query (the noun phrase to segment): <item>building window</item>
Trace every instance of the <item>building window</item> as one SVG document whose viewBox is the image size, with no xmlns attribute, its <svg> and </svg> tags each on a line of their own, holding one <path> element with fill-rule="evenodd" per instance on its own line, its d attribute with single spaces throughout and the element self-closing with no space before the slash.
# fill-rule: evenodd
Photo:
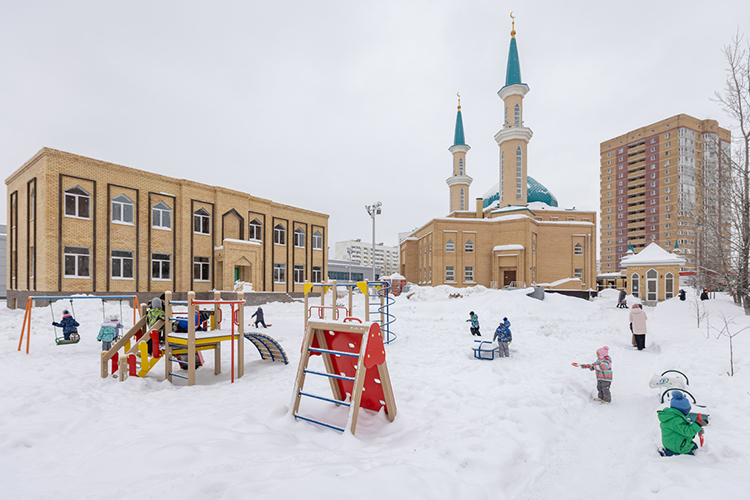
<svg viewBox="0 0 750 500">
<path fill-rule="evenodd" d="M 583 269 L 581 268 L 578 268 L 574 269 L 574 277 L 577 279 L 582 280 L 583 276 Z"/>
<path fill-rule="evenodd" d="M 639 293 L 640 277 L 638 273 L 633 273 L 631 277 L 631 293 L 634 297 L 638 298 L 639 297 Z"/>
<path fill-rule="evenodd" d="M 114 278 L 133 279 L 133 251 L 112 250 L 111 261 L 111 277 Z"/>
<path fill-rule="evenodd" d="M 312 246 L 314 250 L 322 250 L 323 246 L 323 240 L 322 235 L 319 230 L 318 232 L 317 230 L 313 233 L 312 240 Z"/>
<path fill-rule="evenodd" d="M 202 208 L 194 212 L 194 232 L 200 234 L 210 234 L 210 215 L 206 209 Z"/>
<path fill-rule="evenodd" d="M 286 245 L 286 232 L 285 227 L 281 224 L 277 224 L 274 228 L 274 244 L 282 245 Z"/>
<path fill-rule="evenodd" d="M 66 190 L 64 198 L 65 200 L 65 215 L 68 217 L 75 217 L 89 219 L 90 217 L 90 194 L 79 186 L 74 187 Z"/>
<path fill-rule="evenodd" d="M 463 176 L 464 174 L 464 163 L 463 158 L 459 158 L 459 175 Z"/>
<path fill-rule="evenodd" d="M 248 236 L 249 240 L 253 240 L 262 241 L 262 225 L 260 221 L 256 218 L 249 223 L 249 229 Z"/>
<path fill-rule="evenodd" d="M 504 122 L 507 127 L 509 125 L 508 118 L 508 109 L 507 104 L 504 108 Z"/>
<path fill-rule="evenodd" d="M 580 243 L 577 243 L 574 247 L 574 255 L 583 255 L 583 251 L 582 247 Z"/>
<path fill-rule="evenodd" d="M 28 210 L 29 214 L 29 221 L 33 221 L 35 218 L 36 203 L 35 196 L 35 188 L 30 189 L 29 198 Z M 34 276 L 29 276 L 32 277 Z"/>
<path fill-rule="evenodd" d="M 89 277 L 90 255 L 90 250 L 88 247 L 66 246 L 64 248 L 64 277 Z"/>
<path fill-rule="evenodd" d="M 657 301 L 657 280 L 658 274 L 656 270 L 650 269 L 647 273 L 647 294 L 646 301 Z"/>
<path fill-rule="evenodd" d="M 517 102 L 514 107 L 514 126 L 521 126 L 521 113 L 520 106 Z"/>
<path fill-rule="evenodd" d="M 446 243 L 446 252 L 455 252 L 455 245 L 453 241 L 449 239 Z"/>
<path fill-rule="evenodd" d="M 193 264 L 194 267 L 193 272 L 193 279 L 196 281 L 210 281 L 210 258 L 202 256 L 195 256 Z"/>
<path fill-rule="evenodd" d="M 674 294 L 674 277 L 672 273 L 667 273 L 665 276 L 665 299 L 673 298 Z"/>
<path fill-rule="evenodd" d="M 152 227 L 159 229 L 171 229 L 171 209 L 168 205 L 163 202 L 159 202 L 152 207 Z"/>
<path fill-rule="evenodd" d="M 446 282 L 455 282 L 455 279 L 454 266 L 446 266 L 446 279 L 445 277 Z"/>
<path fill-rule="evenodd" d="M 157 280 L 171 280 L 171 254 L 152 253 L 152 279 Z"/>
<path fill-rule="evenodd" d="M 322 280 L 322 268 L 319 266 L 314 266 L 312 269 L 312 282 L 315 283 L 320 283 Z"/>
<path fill-rule="evenodd" d="M 274 263 L 274 283 L 285 283 L 285 264 L 281 263 Z"/>
<path fill-rule="evenodd" d="M 304 283 L 305 279 L 304 278 L 304 265 L 294 265 L 294 282 L 297 283 Z"/>
<path fill-rule="evenodd" d="M 504 151 L 501 151 L 500 162 L 500 187 L 499 191 L 500 197 L 500 202 L 504 202 Z"/>
<path fill-rule="evenodd" d="M 467 240 L 465 244 L 465 252 L 468 253 L 473 253 L 474 251 L 474 245 L 472 241 L 471 240 Z"/>
<path fill-rule="evenodd" d="M 131 199 L 123 194 L 112 199 L 112 222 L 128 224 L 134 224 L 134 204 Z"/>
<path fill-rule="evenodd" d="M 300 248 L 304 248 L 305 246 L 305 233 L 303 229 L 299 228 L 297 228 L 294 232 L 294 246 Z"/>
<path fill-rule="evenodd" d="M 523 153 L 521 147 L 519 146 L 516 152 L 516 199 L 522 199 L 522 173 Z"/>
<path fill-rule="evenodd" d="M 460 193 L 460 210 L 465 210 L 465 192 L 463 188 L 461 188 Z"/>
<path fill-rule="evenodd" d="M 465 270 L 464 281 L 467 282 L 472 282 L 474 281 L 473 274 L 473 266 L 465 266 Z"/>
</svg>

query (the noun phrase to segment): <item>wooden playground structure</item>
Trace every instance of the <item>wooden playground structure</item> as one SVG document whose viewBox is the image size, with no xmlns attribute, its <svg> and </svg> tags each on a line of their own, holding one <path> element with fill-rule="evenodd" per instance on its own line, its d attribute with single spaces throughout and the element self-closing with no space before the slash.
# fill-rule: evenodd
<svg viewBox="0 0 750 500">
<path fill-rule="evenodd" d="M 369 322 L 370 310 L 368 282 L 339 284 L 335 281 L 328 284 L 305 283 L 305 330 L 300 361 L 295 382 L 293 401 L 293 414 L 294 418 L 343 432 L 348 430 L 355 435 L 360 407 L 377 412 L 384 409 L 389 421 L 394 421 L 397 411 L 392 387 L 386 361 L 385 344 L 379 322 Z M 299 412 L 303 398 L 309 398 L 349 408 L 345 425 L 332 424 Z M 327 378 L 332 392 L 332 398 L 304 390 L 308 375 Z M 353 305 L 352 293 L 356 286 L 365 297 L 365 321 L 351 316 Z M 348 289 L 349 308 L 336 305 L 337 286 L 344 286 Z M 308 293 L 318 286 L 322 287 L 320 306 L 308 306 Z M 310 368 L 310 361 L 313 356 L 321 356 L 324 371 Z M 332 306 L 325 306 L 325 296 L 330 288 L 333 292 Z M 385 312 L 380 308 L 381 321 L 385 322 Z M 331 320 L 325 320 L 326 311 L 331 311 Z M 315 311 L 318 319 L 312 317 Z"/>
</svg>

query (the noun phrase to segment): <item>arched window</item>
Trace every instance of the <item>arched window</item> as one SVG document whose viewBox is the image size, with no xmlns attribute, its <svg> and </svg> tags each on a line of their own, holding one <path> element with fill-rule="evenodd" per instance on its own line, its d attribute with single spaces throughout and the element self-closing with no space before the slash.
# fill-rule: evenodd
<svg viewBox="0 0 750 500">
<path fill-rule="evenodd" d="M 312 239 L 312 246 L 314 250 L 322 250 L 323 246 L 323 240 L 321 232 L 316 230 L 313 234 Z"/>
<path fill-rule="evenodd" d="M 152 227 L 160 229 L 171 229 L 171 209 L 166 203 L 162 202 L 157 202 L 152 208 Z"/>
<path fill-rule="evenodd" d="M 305 246 L 305 233 L 303 229 L 301 228 L 297 228 L 294 232 L 294 243 L 295 247 L 302 248 L 306 247 Z"/>
<path fill-rule="evenodd" d="M 523 151 L 519 145 L 516 152 L 516 199 L 522 199 L 522 179 Z"/>
<path fill-rule="evenodd" d="M 134 220 L 134 203 L 130 198 L 123 194 L 112 199 L 112 222 L 116 222 L 128 224 L 133 224 Z"/>
<path fill-rule="evenodd" d="M 500 201 L 504 201 L 504 151 L 501 151 L 500 166 L 500 187 L 499 191 Z M 506 110 L 507 112 L 507 108 L 506 106 Z"/>
<path fill-rule="evenodd" d="M 194 213 L 194 232 L 201 234 L 210 234 L 210 214 L 205 208 L 201 208 Z"/>
<path fill-rule="evenodd" d="M 521 111 L 520 106 L 517 102 L 514 107 L 514 126 L 521 126 Z"/>
<path fill-rule="evenodd" d="M 504 126 L 509 126 L 508 115 L 508 109 L 507 104 L 504 108 Z"/>
<path fill-rule="evenodd" d="M 574 255 L 583 255 L 583 249 L 580 243 L 577 243 L 574 248 Z"/>
<path fill-rule="evenodd" d="M 274 244 L 285 245 L 286 233 L 285 227 L 281 224 L 277 224 L 274 228 Z"/>
<path fill-rule="evenodd" d="M 465 252 L 468 253 L 473 253 L 474 251 L 474 246 L 472 241 L 471 240 L 467 240 L 465 244 Z"/>
<path fill-rule="evenodd" d="M 460 210 L 465 210 L 465 192 L 463 188 L 461 188 L 460 193 Z"/>
<path fill-rule="evenodd" d="M 646 278 L 647 283 L 647 288 L 646 301 L 657 301 L 658 291 L 658 274 L 656 270 L 650 269 L 647 273 Z"/>
<path fill-rule="evenodd" d="M 631 294 L 635 297 L 639 297 L 639 295 L 640 277 L 638 273 L 633 273 L 631 276 Z"/>
<path fill-rule="evenodd" d="M 464 175 L 464 162 L 463 158 L 459 158 L 459 175 Z"/>
<path fill-rule="evenodd" d="M 665 299 L 669 299 L 674 297 L 674 277 L 672 273 L 667 273 L 665 276 Z"/>
<path fill-rule="evenodd" d="M 455 252 L 455 245 L 453 241 L 449 239 L 446 243 L 446 252 Z"/>
<path fill-rule="evenodd" d="M 90 218 L 90 194 L 78 185 L 74 187 L 66 190 L 64 198 L 65 204 L 65 216 L 69 217 Z"/>
<path fill-rule="evenodd" d="M 249 224 L 249 228 L 248 237 L 251 240 L 255 240 L 262 241 L 262 224 L 257 218 L 252 220 Z"/>
</svg>

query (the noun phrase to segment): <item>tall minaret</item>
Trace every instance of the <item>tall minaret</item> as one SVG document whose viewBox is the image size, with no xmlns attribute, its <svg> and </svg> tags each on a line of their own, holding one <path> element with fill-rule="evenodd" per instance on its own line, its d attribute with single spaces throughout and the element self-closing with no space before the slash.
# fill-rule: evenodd
<svg viewBox="0 0 750 500">
<path fill-rule="evenodd" d="M 504 117 L 503 128 L 495 135 L 495 139 L 499 146 L 500 154 L 499 206 L 518 205 L 527 205 L 527 146 L 533 134 L 531 130 L 523 125 L 523 98 L 529 90 L 529 86 L 521 82 L 520 67 L 513 20 L 511 35 L 511 40 L 507 66 L 505 86 L 498 91 L 498 95 L 504 102 Z"/>
<path fill-rule="evenodd" d="M 473 179 L 466 174 L 466 154 L 470 148 L 465 142 L 462 119 L 460 100 L 460 96 L 458 93 L 458 107 L 454 138 L 454 143 L 449 149 L 453 156 L 453 164 L 452 175 L 446 181 L 450 189 L 449 212 L 453 212 L 459 210 L 469 210 L 469 187 Z"/>
</svg>

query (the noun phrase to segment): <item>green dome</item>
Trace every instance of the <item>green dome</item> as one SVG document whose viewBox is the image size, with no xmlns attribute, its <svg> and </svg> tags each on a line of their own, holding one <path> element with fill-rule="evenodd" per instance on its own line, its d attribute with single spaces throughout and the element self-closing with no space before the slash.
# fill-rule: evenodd
<svg viewBox="0 0 750 500">
<path fill-rule="evenodd" d="M 547 188 L 530 176 L 527 176 L 527 203 L 537 202 L 541 202 L 553 207 L 558 207 L 558 202 L 556 198 Z M 483 197 L 483 208 L 487 207 L 499 200 L 499 191 L 497 183 L 493 188 L 488 191 Z"/>
</svg>

